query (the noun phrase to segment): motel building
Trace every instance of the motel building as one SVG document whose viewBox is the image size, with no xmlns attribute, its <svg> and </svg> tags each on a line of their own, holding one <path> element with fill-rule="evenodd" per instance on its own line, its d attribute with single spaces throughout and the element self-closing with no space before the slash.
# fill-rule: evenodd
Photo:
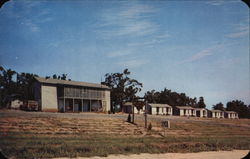
<svg viewBox="0 0 250 159">
<path fill-rule="evenodd" d="M 190 106 L 175 106 L 174 109 L 174 114 L 180 116 L 192 116 L 196 117 L 196 109 Z"/>
<path fill-rule="evenodd" d="M 124 113 L 128 113 L 129 114 L 133 113 L 132 109 L 133 111 L 133 106 L 132 102 L 126 102 L 123 104 L 122 111 Z M 134 113 L 136 114 L 140 114 L 144 112 L 145 108 L 145 106 L 143 106 L 143 108 L 139 110 L 135 107 L 137 106 L 134 106 Z"/>
<path fill-rule="evenodd" d="M 48 79 L 39 77 L 35 77 L 35 82 L 33 83 L 33 87 L 34 97 L 37 102 L 38 100 L 39 110 L 42 111 L 65 112 L 106 112 L 110 110 L 110 88 L 104 85 L 92 83 L 73 81 L 53 79 Z"/>
<path fill-rule="evenodd" d="M 224 112 L 225 118 L 232 119 L 238 119 L 238 113 L 237 113 L 233 111 L 226 111 Z"/>
<path fill-rule="evenodd" d="M 199 117 L 208 117 L 208 110 L 204 108 L 195 108 L 196 112 L 196 116 Z"/>
<path fill-rule="evenodd" d="M 148 106 L 148 113 L 154 115 L 172 115 L 173 113 L 172 107 L 170 105 L 166 104 L 161 104 L 149 103 Z"/>
<path fill-rule="evenodd" d="M 209 110 L 209 117 L 214 118 L 224 118 L 224 112 L 220 110 Z"/>
</svg>

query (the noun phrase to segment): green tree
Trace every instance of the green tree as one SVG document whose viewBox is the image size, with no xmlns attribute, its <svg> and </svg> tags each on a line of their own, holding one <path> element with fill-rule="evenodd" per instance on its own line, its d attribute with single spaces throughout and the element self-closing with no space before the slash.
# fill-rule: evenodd
<svg viewBox="0 0 250 159">
<path fill-rule="evenodd" d="M 16 94 L 17 87 L 15 81 L 13 81 L 13 78 L 16 73 L 14 70 L 9 69 L 5 70 L 4 67 L 0 66 L 0 106 L 2 107 L 6 107 L 8 102 L 9 102 L 11 97 L 15 92 Z"/>
<path fill-rule="evenodd" d="M 172 106 L 195 106 L 197 104 L 196 99 L 197 98 L 192 98 L 188 97 L 185 93 L 179 93 L 169 90 L 165 88 L 164 90 L 159 92 L 154 90 L 148 91 L 146 92 L 144 96 L 150 104 L 151 103 L 155 103 L 168 104 Z"/>
<path fill-rule="evenodd" d="M 205 108 L 206 106 L 205 101 L 204 103 L 204 98 L 202 97 L 200 97 L 198 102 L 196 106 L 198 108 Z"/>
<path fill-rule="evenodd" d="M 34 99 L 33 92 L 33 88 L 32 86 L 34 81 L 34 77 L 38 77 L 38 75 L 29 73 L 23 73 L 25 72 L 18 74 L 17 72 L 17 78 L 16 82 L 17 86 L 17 93 L 23 101 L 24 100 L 30 100 Z"/>
<path fill-rule="evenodd" d="M 218 103 L 214 105 L 213 104 L 213 109 L 216 110 L 220 110 L 224 111 L 225 110 L 224 105 L 220 102 Z"/>
<path fill-rule="evenodd" d="M 241 118 L 250 118 L 250 107 L 244 104 L 245 103 L 239 100 L 232 100 L 234 101 L 229 101 L 227 104 L 226 110 L 230 111 L 234 111 L 238 113 L 240 119 Z"/>
<path fill-rule="evenodd" d="M 71 79 L 67 79 L 67 74 L 58 75 L 54 74 L 51 78 L 51 76 L 47 76 L 44 78 L 49 79 L 49 78 L 62 80 L 67 80 L 71 81 Z"/>
<path fill-rule="evenodd" d="M 131 101 L 136 97 L 136 93 L 141 91 L 142 85 L 143 84 L 134 79 L 129 78 L 130 73 L 127 68 L 121 73 L 107 73 L 105 76 L 105 81 L 101 83 L 111 88 L 111 111 L 113 111 L 118 108 L 119 105 L 120 107 L 120 111 L 122 110 L 122 106 L 123 102 L 127 101 Z"/>
</svg>

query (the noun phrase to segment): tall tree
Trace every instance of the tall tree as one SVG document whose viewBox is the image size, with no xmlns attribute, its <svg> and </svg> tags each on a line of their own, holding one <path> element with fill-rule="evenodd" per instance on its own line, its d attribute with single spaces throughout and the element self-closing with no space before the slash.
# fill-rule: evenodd
<svg viewBox="0 0 250 159">
<path fill-rule="evenodd" d="M 224 111 L 225 110 L 224 105 L 220 102 L 218 103 L 214 105 L 213 104 L 213 109 L 216 110 L 220 110 Z"/>
<path fill-rule="evenodd" d="M 5 70 L 1 65 L 0 67 L 0 105 L 1 107 L 5 107 L 9 101 L 12 95 L 12 94 L 16 93 L 17 87 L 15 81 L 13 79 L 14 75 L 16 75 L 16 72 L 13 70 L 9 69 Z"/>
<path fill-rule="evenodd" d="M 17 93 L 23 101 L 24 100 L 30 100 L 34 99 L 33 92 L 33 90 L 32 85 L 34 81 L 34 77 L 38 77 L 38 75 L 29 73 L 23 73 L 25 72 L 18 74 L 17 72 L 17 81 L 16 79 L 17 87 Z"/>
<path fill-rule="evenodd" d="M 240 119 L 241 118 L 250 118 L 250 107 L 248 107 L 248 106 L 244 104 L 245 103 L 239 100 L 232 100 L 234 101 L 229 101 L 227 104 L 226 110 L 230 111 L 234 111 L 238 113 Z"/>
<path fill-rule="evenodd" d="M 135 96 L 136 98 L 136 93 L 141 91 L 142 85 L 143 84 L 134 79 L 129 78 L 130 73 L 127 68 L 121 73 L 107 73 L 105 76 L 105 81 L 101 83 L 111 88 L 111 111 L 114 111 L 114 108 L 118 108 L 118 106 L 120 106 L 120 110 L 122 110 L 122 106 L 123 102 L 128 101 L 132 101 Z"/>
<path fill-rule="evenodd" d="M 196 107 L 199 108 L 205 108 L 206 106 L 205 101 L 204 103 L 204 98 L 202 97 L 200 97 Z"/>
<path fill-rule="evenodd" d="M 165 88 L 164 90 L 159 92 L 154 90 L 150 91 L 147 91 L 144 96 L 148 101 L 150 103 L 157 103 L 168 104 L 174 106 L 195 106 L 197 102 L 196 103 L 196 98 L 192 98 L 188 97 L 185 93 L 181 93 L 173 92 L 172 91 Z"/>
</svg>

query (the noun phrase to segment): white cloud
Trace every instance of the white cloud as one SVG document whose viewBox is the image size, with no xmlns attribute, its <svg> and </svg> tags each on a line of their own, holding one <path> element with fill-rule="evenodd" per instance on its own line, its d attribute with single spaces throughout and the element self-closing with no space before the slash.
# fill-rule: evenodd
<svg viewBox="0 0 250 159">
<path fill-rule="evenodd" d="M 42 2 L 38 1 L 13 1 L 9 2 L 6 10 L 4 10 L 3 14 L 5 14 L 5 16 L 11 19 L 13 19 L 23 26 L 24 26 L 24 29 L 28 29 L 28 31 L 33 32 L 38 32 L 41 30 L 40 23 L 44 23 L 52 21 L 53 19 L 54 18 L 50 17 L 50 10 L 46 9 L 37 9 L 37 7 L 39 7 Z"/>
<path fill-rule="evenodd" d="M 167 33 L 164 34 L 152 36 L 152 38 L 146 39 L 142 41 L 138 42 L 132 42 L 127 45 L 129 46 L 147 46 L 151 47 L 156 44 L 162 43 L 163 42 L 171 36 Z"/>
<path fill-rule="evenodd" d="M 119 65 L 126 68 L 132 68 L 139 67 L 147 63 L 148 63 L 148 61 L 143 59 L 131 59 L 129 60 L 121 61 L 117 63 Z"/>
<path fill-rule="evenodd" d="M 227 37 L 232 38 L 239 38 L 244 37 L 248 35 L 249 35 L 249 31 L 247 30 L 245 31 L 241 31 L 233 33 L 227 35 Z"/>
<path fill-rule="evenodd" d="M 231 33 L 230 32 L 227 36 L 226 34 L 226 37 L 233 38 L 241 38 L 247 36 L 249 36 L 249 15 L 246 19 L 242 20 L 242 22 L 238 24 L 234 24 L 235 30 L 235 32 Z"/>
<path fill-rule="evenodd" d="M 213 1 L 207 1 L 206 4 L 218 6 L 223 4 L 225 2 L 220 0 L 215 1 L 211 0 Z"/>
<path fill-rule="evenodd" d="M 154 12 L 156 12 L 156 10 L 155 9 L 151 7 L 146 5 L 137 4 L 135 5 L 124 5 L 120 8 L 117 8 L 106 10 L 102 12 L 100 18 L 101 16 L 100 23 L 97 25 L 98 29 L 98 33 L 99 33 L 105 38 L 110 38 L 116 36 L 143 36 L 152 34 L 156 32 L 158 28 L 158 25 L 150 20 L 150 17 L 152 17 Z"/>
<path fill-rule="evenodd" d="M 132 51 L 128 50 L 122 50 L 124 51 L 118 50 L 120 51 L 115 51 L 108 54 L 108 57 L 114 58 L 115 57 L 119 57 L 132 54 Z"/>
<path fill-rule="evenodd" d="M 247 36 L 249 36 L 249 25 L 242 26 L 242 25 L 239 27 L 238 27 L 236 32 L 228 34 L 227 37 L 232 38 L 241 38 Z"/>
<path fill-rule="evenodd" d="M 197 61 L 206 57 L 213 55 L 215 51 L 224 46 L 225 45 L 215 45 L 213 46 L 212 46 L 208 48 L 202 50 L 197 53 L 194 54 L 190 57 L 186 59 L 179 63 L 193 62 Z"/>
<path fill-rule="evenodd" d="M 217 6 L 223 5 L 227 3 L 231 3 L 240 2 L 236 0 L 210 0 L 205 3 L 207 4 Z"/>
<path fill-rule="evenodd" d="M 36 32 L 40 31 L 40 29 L 38 25 L 34 23 L 31 19 L 24 19 L 24 21 L 20 24 L 27 26 L 25 27 L 30 28 L 28 29 L 32 32 Z"/>
</svg>

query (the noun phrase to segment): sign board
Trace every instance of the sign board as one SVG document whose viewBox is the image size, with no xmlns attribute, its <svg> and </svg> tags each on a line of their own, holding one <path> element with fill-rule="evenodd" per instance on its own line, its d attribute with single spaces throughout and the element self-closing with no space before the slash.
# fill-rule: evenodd
<svg viewBox="0 0 250 159">
<path fill-rule="evenodd" d="M 165 128 L 170 128 L 170 121 L 162 121 L 161 124 L 162 127 Z"/>
</svg>

